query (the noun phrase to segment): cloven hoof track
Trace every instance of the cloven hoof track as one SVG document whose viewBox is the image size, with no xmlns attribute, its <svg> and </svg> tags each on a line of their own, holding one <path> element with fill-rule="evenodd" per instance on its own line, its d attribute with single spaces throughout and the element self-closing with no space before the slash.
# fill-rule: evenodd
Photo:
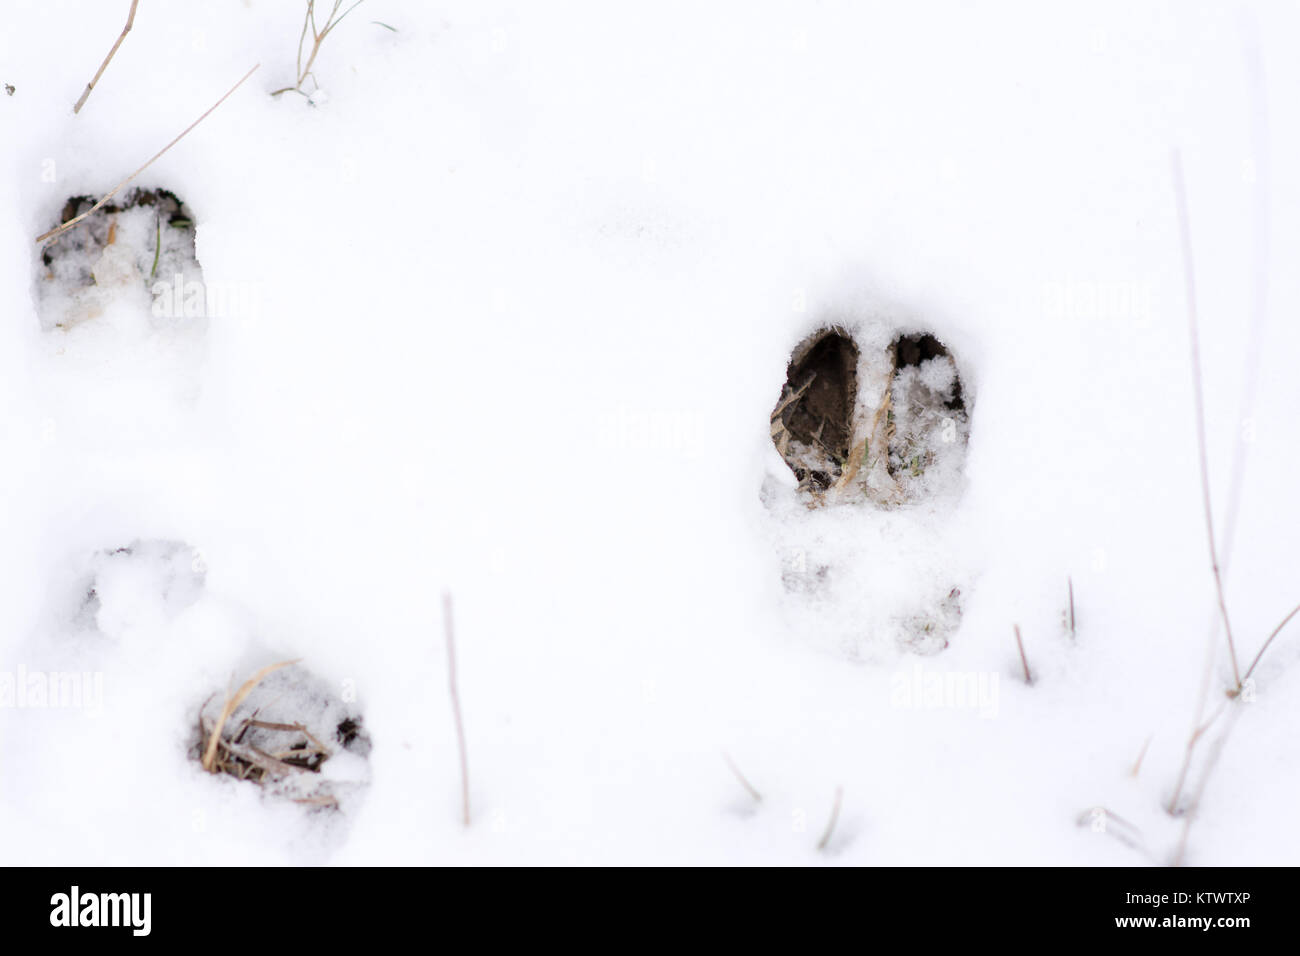
<svg viewBox="0 0 1300 956">
<path fill-rule="evenodd" d="M 969 426 L 968 408 L 955 362 L 950 352 L 932 333 L 897 335 L 886 349 L 862 356 L 854 338 L 844 329 L 827 328 L 806 340 L 795 352 L 787 369 L 787 379 L 771 418 L 771 435 L 775 446 L 815 504 L 823 500 L 828 490 L 865 496 L 884 507 L 928 497 L 949 486 L 962 469 Z M 858 372 L 861 357 L 867 379 L 875 385 L 860 384 Z M 875 394 L 861 394 L 860 388 L 874 389 Z"/>
</svg>

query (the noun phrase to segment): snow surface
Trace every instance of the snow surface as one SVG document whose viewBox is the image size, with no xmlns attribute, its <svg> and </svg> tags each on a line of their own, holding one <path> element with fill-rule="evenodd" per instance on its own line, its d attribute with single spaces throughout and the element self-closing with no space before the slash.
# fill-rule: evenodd
<svg viewBox="0 0 1300 956">
<path fill-rule="evenodd" d="M 1300 324 L 1287 320 L 1300 304 L 1296 12 L 1292 4 L 1131 3 L 1029 4 L 365 2 L 328 38 L 314 67 L 323 96 L 268 95 L 291 82 L 302 7 L 258 0 L 147 5 L 79 116 L 70 109 L 120 29 L 127 4 L 16 0 L 0 27 L 0 159 L 1 511 L 0 672 L 102 674 L 95 707 L 0 708 L 0 814 L 6 863 L 546 863 L 1149 864 L 1173 859 L 1184 822 L 1166 814 L 1212 646 L 1208 715 L 1230 682 L 1205 546 L 1170 149 L 1179 147 L 1186 172 L 1203 349 L 1210 471 L 1234 630 L 1244 665 L 1295 601 Z M 933 332 L 954 354 L 971 407 L 961 494 L 895 509 L 763 502 L 764 483 L 793 483 L 768 434 L 792 349 L 830 324 Z M 258 61 L 251 80 L 137 181 L 175 192 L 193 212 L 203 281 L 256 303 L 181 334 L 151 325 L 148 295 L 113 295 L 101 314 L 65 331 L 41 323 L 39 236 L 73 195 L 101 195 L 158 150 Z M 340 812 L 312 811 L 200 769 L 191 754 L 199 706 L 266 663 L 292 657 L 361 710 L 373 750 L 343 775 L 370 781 Z M 1190 830 L 1188 863 L 1290 864 L 1300 856 L 1300 634 L 1284 632 L 1261 665 Z M 464 829 L 440 602 L 453 594 L 474 823 Z M 921 655 L 899 645 L 898 629 L 932 617 L 952 625 L 946 650 Z M 791 587 L 792 552 L 829 568 L 825 581 Z M 1137 841 L 1093 828 L 1095 806 L 1138 828 Z M 825 853 L 816 849 L 839 787 L 843 806 Z M 1244 461 L 1239 513 L 1227 532 L 1235 461 Z M 1025 686 L 1012 628 L 1018 624 L 1035 681 Z M 1075 588 L 1077 635 L 1064 628 L 1068 578 Z M 750 798 L 727 760 L 763 795 Z"/>
</svg>

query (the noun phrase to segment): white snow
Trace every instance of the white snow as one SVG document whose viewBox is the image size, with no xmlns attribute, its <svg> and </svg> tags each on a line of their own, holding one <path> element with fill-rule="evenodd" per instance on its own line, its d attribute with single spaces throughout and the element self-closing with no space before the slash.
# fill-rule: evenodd
<svg viewBox="0 0 1300 956">
<path fill-rule="evenodd" d="M 1300 596 L 1295 550 L 1299 325 L 1286 319 L 1300 306 L 1296 12 L 1290 5 L 848 3 L 365 2 L 327 38 L 313 69 L 323 95 L 268 94 L 292 82 L 302 6 L 265 0 L 146 5 L 79 116 L 70 109 L 121 28 L 127 4 L 17 0 L 0 35 L 0 184 L 0 496 L 0 675 L 102 674 L 97 707 L 0 707 L 0 818 L 11 863 L 301 863 L 1146 864 L 1172 861 L 1184 821 L 1166 814 L 1212 646 L 1208 717 L 1232 682 L 1205 547 L 1171 149 L 1186 168 L 1202 342 L 1211 486 L 1241 667 Z M 971 411 L 962 472 L 934 494 L 890 510 L 862 500 L 806 509 L 768 434 L 792 349 L 831 324 L 887 340 L 897 330 L 932 332 L 952 351 Z M 64 330 L 43 319 L 39 235 L 56 224 L 69 196 L 101 196 L 173 138 L 257 62 L 252 79 L 132 184 L 173 191 L 192 211 L 203 284 L 248 307 L 160 325 L 138 273 L 149 224 L 123 222 L 124 252 L 97 261 L 96 314 Z M 199 707 L 272 661 L 295 658 L 339 699 L 307 694 L 322 715 L 354 693 L 374 749 L 327 764 L 331 780 L 359 786 L 338 812 L 311 811 L 200 767 L 191 756 Z M 1300 844 L 1300 634 L 1296 623 L 1265 655 L 1189 834 L 1190 864 L 1294 864 Z M 465 830 L 441 613 L 441 592 L 452 593 L 474 824 Z M 1093 830 L 1096 806 L 1138 828 L 1136 842 Z M 1227 530 L 1234 461 L 1246 461 L 1234 531 Z M 840 786 L 844 804 L 826 853 L 815 850 Z M 943 391 L 946 370 L 912 369 L 914 384 Z M 933 623 L 948 645 L 905 646 Z M 1073 579 L 1078 634 L 1062 623 Z M 763 796 L 756 805 L 728 766 L 728 758 Z M 1035 680 L 1023 683 L 1016 624 Z"/>
</svg>

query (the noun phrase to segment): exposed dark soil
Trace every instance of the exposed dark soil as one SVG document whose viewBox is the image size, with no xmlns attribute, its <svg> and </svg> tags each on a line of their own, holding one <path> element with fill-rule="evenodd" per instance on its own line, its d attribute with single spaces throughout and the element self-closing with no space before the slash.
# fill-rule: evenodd
<svg viewBox="0 0 1300 956">
<path fill-rule="evenodd" d="M 799 480 L 821 488 L 828 487 L 838 475 L 849 454 L 857 386 L 858 347 L 848 335 L 836 330 L 828 330 L 799 359 L 788 366 L 786 383 L 773 414 L 773 439 Z"/>
</svg>

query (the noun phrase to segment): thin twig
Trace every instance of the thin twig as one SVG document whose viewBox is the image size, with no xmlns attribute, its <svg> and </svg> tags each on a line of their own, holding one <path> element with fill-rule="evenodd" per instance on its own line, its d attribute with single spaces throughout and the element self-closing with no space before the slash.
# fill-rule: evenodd
<svg viewBox="0 0 1300 956">
<path fill-rule="evenodd" d="M 318 752 L 327 757 L 333 755 L 328 747 L 322 742 L 302 723 L 285 723 L 264 721 L 251 718 L 245 722 L 248 726 L 285 732 L 295 732 L 303 734 Z"/>
<path fill-rule="evenodd" d="M 1255 668 L 1266 651 L 1272 642 L 1285 627 L 1300 611 L 1300 604 L 1293 608 L 1273 631 L 1264 643 L 1242 678 L 1242 682 L 1249 679 Z"/>
<path fill-rule="evenodd" d="M 313 36 L 315 36 L 314 17 L 314 0 L 308 0 L 302 29 L 298 46 L 295 70 L 295 76 L 301 75 L 302 51 L 309 25 L 311 25 Z"/>
<path fill-rule="evenodd" d="M 1253 154 L 1262 167 L 1256 173 L 1253 264 L 1254 270 L 1250 342 L 1243 379 L 1243 394 L 1238 418 L 1243 425 L 1248 421 L 1257 389 L 1257 374 L 1263 349 L 1263 331 L 1267 315 L 1268 285 L 1268 192 L 1269 188 L 1267 106 L 1265 96 L 1264 74 L 1253 28 L 1247 23 L 1246 58 L 1251 84 Z M 1206 761 L 1200 782 L 1186 813 L 1182 835 L 1173 862 L 1178 867 L 1186 858 L 1191 829 L 1210 777 L 1240 713 L 1239 707 L 1229 707 L 1230 719 Z M 1230 482 L 1223 539 L 1222 564 L 1226 571 L 1233 551 L 1237 513 L 1241 497 L 1247 445 L 1240 440 Z M 1193 292 L 1188 219 L 1180 158 L 1174 151 L 1174 170 L 1189 287 Z M 1286 616 L 1264 643 L 1244 675 L 1229 692 L 1229 705 L 1239 703 L 1244 684 L 1273 640 L 1300 609 L 1298 607 Z M 1196 729 L 1188 742 L 1186 757 L 1171 806 L 1172 811 L 1188 774 L 1194 748 L 1199 739 L 1225 709 L 1222 705 L 1206 724 Z M 1213 661 L 1208 656 L 1197 713 L 1197 722 L 1204 711 Z M 1235 676 L 1237 665 L 1230 630 L 1228 636 Z M 1227 617 L 1220 585 L 1219 602 L 1226 627 Z M 1202 423 L 1201 428 L 1203 481 L 1205 455 Z M 1200 375 L 1197 368 L 1196 375 L 1199 396 Z M 1208 516 L 1208 486 L 1205 491 Z"/>
<path fill-rule="evenodd" d="M 242 721 L 240 727 L 233 736 L 233 742 L 237 744 L 242 742 L 244 736 L 260 712 L 262 708 L 260 707 L 255 709 L 251 715 Z"/>
<path fill-rule="evenodd" d="M 1166 809 L 1171 816 L 1177 814 L 1183 788 L 1189 775 L 1195 748 L 1199 741 L 1225 711 L 1226 701 L 1212 715 L 1207 721 L 1195 727 L 1190 735 L 1186 746 L 1184 760 L 1174 789 Z"/>
<path fill-rule="evenodd" d="M 233 697 L 228 697 L 212 733 L 202 762 L 205 770 L 211 771 L 220 738 L 221 731 L 229 718 L 238 707 L 264 678 L 274 671 L 299 662 L 297 659 L 275 663 L 262 668 L 244 683 Z"/>
<path fill-rule="evenodd" d="M 134 179 L 170 149 L 224 102 L 230 96 L 259 68 L 260 64 L 251 69 L 228 91 L 215 103 L 169 143 L 139 168 L 119 183 L 89 209 L 68 221 L 38 237 L 35 241 L 40 244 L 69 230 L 103 206 L 126 185 Z"/>
<path fill-rule="evenodd" d="M 1193 740 L 1197 740 L 1204 735 L 1217 720 L 1228 705 L 1226 701 L 1219 706 L 1219 707 L 1209 719 L 1195 730 L 1192 736 Z"/>
<path fill-rule="evenodd" d="M 1225 631 L 1233 673 L 1234 685 L 1240 689 L 1241 680 L 1233 636 L 1227 609 L 1215 538 L 1211 500 L 1198 325 L 1194 266 L 1187 201 L 1180 153 L 1174 149 L 1171 160 L 1179 224 L 1187 307 L 1202 494 L 1207 538 L 1219 609 Z"/>
<path fill-rule="evenodd" d="M 1230 709 L 1230 719 L 1215 742 L 1206 759 L 1202 775 L 1185 814 L 1183 828 L 1179 844 L 1172 862 L 1175 867 L 1182 866 L 1186 856 L 1192 825 L 1198 813 L 1202 799 L 1210 778 L 1222 754 L 1223 750 L 1241 712 L 1240 703 Z"/>
<path fill-rule="evenodd" d="M 1235 683 L 1231 693 L 1240 693 L 1241 685 L 1234 642 L 1228 620 L 1214 531 L 1208 477 L 1208 462 L 1196 306 L 1195 276 L 1186 193 L 1180 154 L 1175 148 L 1171 155 L 1171 168 L 1178 216 L 1188 315 L 1194 393 L 1197 421 L 1198 454 L 1207 534 L 1218 604 L 1218 617 L 1225 627 Z M 1167 811 L 1171 814 L 1176 812 L 1189 776 L 1196 746 L 1205 729 L 1217 719 L 1219 711 L 1203 726 L 1198 726 L 1203 715 L 1213 673 L 1214 649 L 1217 627 L 1212 625 L 1195 717 L 1175 787 L 1168 802 Z"/>
<path fill-rule="evenodd" d="M 824 851 L 828 845 L 831 838 L 839 816 L 842 800 L 843 790 L 842 786 L 837 786 L 831 814 L 826 828 L 817 846 L 817 851 Z"/>
<path fill-rule="evenodd" d="M 1074 597 L 1072 577 L 1067 577 L 1069 604 L 1069 627 L 1072 640 L 1077 639 L 1076 632 L 1076 621 Z"/>
<path fill-rule="evenodd" d="M 1017 623 L 1014 627 L 1015 636 L 1023 671 L 1026 685 L 1032 685 L 1033 681 L 1027 660 L 1019 627 Z"/>
<path fill-rule="evenodd" d="M 74 115 L 78 114 L 113 57 L 125 39 L 132 27 L 136 11 L 138 0 L 132 0 L 127 20 L 124 28 L 92 79 L 74 106 Z"/>
<path fill-rule="evenodd" d="M 444 621 L 448 659 L 450 693 L 454 716 L 459 750 L 462 787 L 463 824 L 468 827 L 471 821 L 469 795 L 467 751 L 457 683 L 457 673 L 454 637 L 451 593 L 444 592 L 443 597 Z"/>
<path fill-rule="evenodd" d="M 306 12 L 298 46 L 296 65 L 297 76 L 296 85 L 292 87 L 286 87 L 275 91 L 270 95 L 277 96 L 286 92 L 302 92 L 302 87 L 308 76 L 313 76 L 312 67 L 322 44 L 331 31 L 342 22 L 344 18 L 364 1 L 357 0 L 339 16 L 338 12 L 343 0 L 335 0 L 323 29 L 317 30 L 314 14 L 315 0 L 308 0 Z M 305 66 L 302 62 L 303 47 L 309 26 L 313 39 L 313 44 Z"/>
<path fill-rule="evenodd" d="M 319 36 L 322 41 L 335 27 L 339 25 L 348 14 L 363 2 L 363 0 L 355 0 L 357 1 L 342 14 L 335 19 L 332 10 L 331 17 Z M 334 7 L 335 12 L 341 4 L 341 0 L 336 0 Z"/>
<path fill-rule="evenodd" d="M 729 754 L 724 753 L 723 756 L 728 766 L 739 782 L 757 803 L 762 801 L 762 795 L 746 778 L 739 769 L 732 759 Z"/>
<path fill-rule="evenodd" d="M 280 776 L 287 776 L 307 772 L 307 768 L 287 763 L 278 756 L 268 753 L 253 745 L 246 745 L 241 749 L 226 743 L 227 748 L 234 754 L 257 765 L 267 772 Z"/>
<path fill-rule="evenodd" d="M 1136 778 L 1139 774 L 1141 767 L 1154 735 L 1150 735 L 1145 741 L 1135 762 L 1130 772 L 1130 776 Z"/>
<path fill-rule="evenodd" d="M 1199 726 L 1205 711 L 1212 679 L 1214 661 L 1216 656 L 1218 615 L 1216 609 L 1213 615 L 1213 620 L 1206 646 L 1206 655 L 1196 702 L 1196 708 L 1183 761 L 1176 784 L 1167 806 L 1167 813 L 1174 814 L 1181 798 L 1181 792 L 1190 772 L 1196 743 L 1204 729 Z M 1219 710 L 1210 721 L 1217 718 Z"/>
</svg>

